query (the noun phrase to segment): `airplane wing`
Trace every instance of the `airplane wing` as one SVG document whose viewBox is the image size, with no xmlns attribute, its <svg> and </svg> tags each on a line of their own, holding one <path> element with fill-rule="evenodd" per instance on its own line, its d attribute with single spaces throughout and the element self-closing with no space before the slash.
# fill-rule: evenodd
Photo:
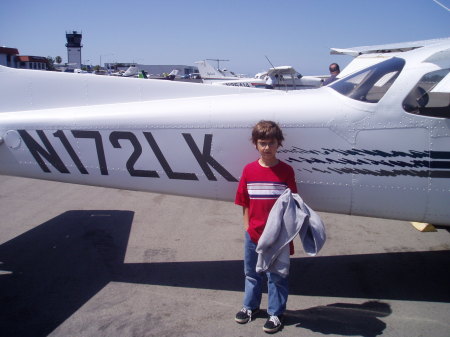
<svg viewBox="0 0 450 337">
<path fill-rule="evenodd" d="M 347 55 L 351 56 L 356 57 L 360 55 L 360 53 L 358 50 L 354 49 L 349 49 L 335 48 L 331 48 L 330 53 L 330 54 L 335 55 Z"/>
<path fill-rule="evenodd" d="M 267 73 L 269 76 L 272 75 L 277 74 L 284 75 L 289 74 L 289 75 L 297 73 L 296 72 L 296 70 L 291 66 L 277 66 L 279 67 L 270 68 Z"/>
<path fill-rule="evenodd" d="M 350 74 L 380 62 L 404 52 L 442 42 L 450 41 L 450 38 L 443 38 L 441 39 L 435 39 L 429 40 L 398 43 L 379 45 L 344 48 L 331 48 L 330 54 L 335 55 L 346 55 L 354 57 L 354 58 L 341 72 L 337 78 L 342 78 Z M 432 56 L 427 62 L 431 62 L 435 63 L 440 62 L 449 62 L 449 52 L 444 51 L 437 55 Z M 443 64 L 439 64 L 440 66 L 444 66 Z"/>
<path fill-rule="evenodd" d="M 435 39 L 429 40 L 417 41 L 398 43 L 379 45 L 367 46 L 354 47 L 342 49 L 338 48 L 331 48 L 330 54 L 339 55 L 349 55 L 355 57 L 364 54 L 389 53 L 403 52 L 422 47 L 446 40 L 450 40 L 450 38 L 445 38 L 441 39 Z"/>
</svg>

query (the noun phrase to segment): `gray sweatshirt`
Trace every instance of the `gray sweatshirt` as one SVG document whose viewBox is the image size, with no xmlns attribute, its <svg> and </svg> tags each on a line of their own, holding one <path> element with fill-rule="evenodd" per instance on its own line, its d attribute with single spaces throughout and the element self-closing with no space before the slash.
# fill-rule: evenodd
<svg viewBox="0 0 450 337">
<path fill-rule="evenodd" d="M 326 240 L 325 227 L 322 221 L 317 213 L 304 203 L 300 196 L 287 188 L 277 200 L 271 210 L 264 230 L 258 242 L 256 250 L 258 254 L 258 259 L 256 267 L 256 272 L 274 272 L 284 277 L 288 276 L 290 263 L 289 248 L 289 244 L 299 233 L 303 246 L 304 250 L 308 255 L 315 256 L 323 246 Z"/>
</svg>

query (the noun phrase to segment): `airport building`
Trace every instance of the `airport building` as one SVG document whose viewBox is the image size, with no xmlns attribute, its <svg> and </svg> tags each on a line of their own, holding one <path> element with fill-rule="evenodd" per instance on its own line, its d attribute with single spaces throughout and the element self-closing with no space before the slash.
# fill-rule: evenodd
<svg viewBox="0 0 450 337">
<path fill-rule="evenodd" d="M 38 56 L 26 56 L 18 55 L 17 58 L 18 68 L 26 69 L 47 70 L 48 68 L 48 61 L 46 57 Z"/>
<path fill-rule="evenodd" d="M 68 65 L 72 68 L 81 68 L 82 64 L 81 57 L 81 48 L 83 47 L 81 43 L 82 37 L 82 33 L 77 31 L 66 31 L 66 37 L 67 43 L 66 43 L 68 59 Z"/>
<path fill-rule="evenodd" d="M 19 53 L 18 49 L 14 48 L 0 47 L 0 65 L 10 67 L 16 68 L 16 57 Z"/>
<path fill-rule="evenodd" d="M 44 70 L 48 70 L 48 61 L 46 57 L 38 56 L 31 56 L 19 55 L 18 49 L 14 48 L 0 47 L 0 65 L 15 68 L 29 69 Z"/>
</svg>

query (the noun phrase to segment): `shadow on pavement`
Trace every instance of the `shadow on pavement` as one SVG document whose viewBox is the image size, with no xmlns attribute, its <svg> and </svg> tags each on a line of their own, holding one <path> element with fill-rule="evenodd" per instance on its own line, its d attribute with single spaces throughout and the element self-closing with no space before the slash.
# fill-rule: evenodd
<svg viewBox="0 0 450 337">
<path fill-rule="evenodd" d="M 357 298 L 389 299 L 396 300 L 438 302 L 450 303 L 450 292 L 446 290 L 450 281 L 450 269 L 448 268 L 450 259 L 450 251 L 444 250 L 441 251 L 407 252 L 315 257 L 293 259 L 291 263 L 291 293 L 300 295 Z"/>
<path fill-rule="evenodd" d="M 290 310 L 286 311 L 284 325 L 296 325 L 297 327 L 307 329 L 327 335 L 331 334 L 336 335 L 373 337 L 383 334 L 386 324 L 377 317 L 385 317 L 391 314 L 391 309 L 389 304 L 376 301 L 370 301 L 362 304 L 356 304 L 338 303 L 301 310 L 294 311 Z"/>
<path fill-rule="evenodd" d="M 124 263 L 124 259 L 134 214 L 130 211 L 69 211 L 5 243 L 0 246 L 0 270 L 7 271 L 0 274 L 0 333 L 5 336 L 46 336 L 73 314 L 111 281 L 179 287 L 243 292 L 243 262 L 238 260 L 226 261 L 142 263 Z M 432 251 L 428 252 L 414 252 L 293 258 L 291 264 L 291 295 L 298 295 L 352 298 L 367 298 L 439 302 L 450 302 L 448 287 L 450 283 L 449 251 Z M 317 329 L 317 320 L 331 320 L 325 325 L 336 330 L 339 326 L 333 326 L 333 315 L 348 315 L 367 311 L 365 303 L 353 310 L 334 304 L 329 306 L 291 312 L 292 323 L 306 328 Z M 380 323 L 372 321 L 373 331 L 378 331 Z M 349 328 L 357 331 L 360 326 L 355 324 Z"/>
<path fill-rule="evenodd" d="M 69 317 L 111 281 L 115 269 L 123 263 L 134 213 L 129 211 L 68 211 L 1 245 L 0 250 L 0 269 L 12 273 L 0 275 L 0 336 L 46 336 Z"/>
<path fill-rule="evenodd" d="M 450 271 L 448 267 L 450 259 L 450 251 L 432 251 L 430 252 L 413 252 L 314 257 L 296 258 L 291 259 L 290 294 L 295 295 L 320 296 L 352 298 L 364 298 L 440 302 L 450 302 L 450 293 L 447 288 L 450 281 Z M 124 264 L 122 270 L 117 273 L 117 281 L 179 287 L 223 290 L 234 291 L 243 291 L 243 261 L 205 261 L 203 262 L 175 262 Z"/>
</svg>

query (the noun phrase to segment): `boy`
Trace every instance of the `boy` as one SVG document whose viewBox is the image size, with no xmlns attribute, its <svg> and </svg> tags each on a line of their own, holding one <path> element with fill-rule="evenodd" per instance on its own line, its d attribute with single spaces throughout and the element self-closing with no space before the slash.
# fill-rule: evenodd
<svg viewBox="0 0 450 337">
<path fill-rule="evenodd" d="M 287 164 L 277 159 L 276 154 L 284 139 L 281 129 L 274 121 L 261 121 L 254 126 L 252 133 L 252 141 L 260 155 L 259 159 L 245 166 L 241 177 L 236 195 L 235 203 L 243 207 L 243 211 L 245 234 L 244 257 L 245 291 L 242 309 L 236 315 L 235 319 L 237 323 L 243 324 L 251 321 L 252 315 L 259 311 L 262 293 L 263 274 L 255 272 L 258 255 L 255 250 L 259 239 L 264 229 L 269 213 L 277 198 L 289 187 L 293 193 L 297 193 L 294 170 Z M 282 328 L 281 316 L 285 310 L 288 294 L 288 280 L 275 273 L 267 272 L 268 286 L 268 306 L 267 310 L 269 317 L 264 326 L 263 331 L 270 333 L 276 332 Z"/>
</svg>

